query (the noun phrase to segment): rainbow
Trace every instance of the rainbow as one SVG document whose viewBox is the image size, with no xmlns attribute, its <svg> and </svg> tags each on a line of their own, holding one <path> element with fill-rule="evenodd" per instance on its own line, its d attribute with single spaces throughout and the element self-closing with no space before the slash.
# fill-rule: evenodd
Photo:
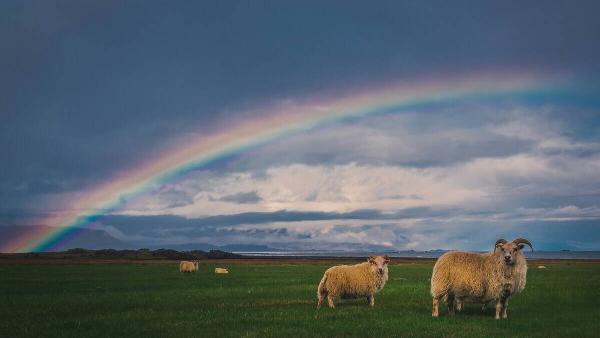
<svg viewBox="0 0 600 338">
<path fill-rule="evenodd" d="M 548 93 L 558 88 L 558 83 L 551 79 L 524 73 L 497 73 L 460 77 L 444 76 L 442 80 L 426 80 L 409 83 L 388 85 L 375 89 L 360 90 L 349 95 L 333 98 L 317 98 L 300 104 L 274 106 L 252 114 L 238 114 L 227 127 L 221 127 L 180 144 L 141 163 L 137 166 L 119 174 L 107 181 L 80 194 L 66 209 L 75 211 L 55 214 L 39 221 L 49 227 L 31 227 L 37 229 L 25 233 L 1 247 L 1 252 L 26 252 L 55 250 L 62 247 L 78 234 L 83 228 L 104 215 L 114 213 L 128 200 L 141 195 L 163 184 L 220 159 L 243 152 L 249 149 L 289 135 L 346 120 L 375 114 L 392 113 L 424 105 L 450 102 L 458 100 L 483 100 Z"/>
</svg>

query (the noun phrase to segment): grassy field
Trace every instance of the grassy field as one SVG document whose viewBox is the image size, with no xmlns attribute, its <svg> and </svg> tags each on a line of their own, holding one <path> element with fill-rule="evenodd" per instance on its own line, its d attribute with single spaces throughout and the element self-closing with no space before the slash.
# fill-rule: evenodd
<svg viewBox="0 0 600 338">
<path fill-rule="evenodd" d="M 572 337 L 597 336 L 600 331 L 600 310 L 596 302 L 600 297 L 600 264 L 550 265 L 544 271 L 530 266 L 525 292 L 511 299 L 508 320 L 494 321 L 492 307 L 484 313 L 475 305 L 467 306 L 466 311 L 449 318 L 445 306 L 440 319 L 430 317 L 431 299 L 428 293 L 432 264 L 410 264 L 390 265 L 390 281 L 377 296 L 375 308 L 367 307 L 365 299 L 340 301 L 336 309 L 323 308 L 316 313 L 316 287 L 327 265 L 323 263 L 289 264 L 232 264 L 218 264 L 230 268 L 230 275 L 213 275 L 214 264 L 202 263 L 200 273 L 181 275 L 175 265 L 150 264 L 44 265 L 0 265 L 0 337 L 35 337 L 58 336 L 62 337 L 119 336 L 313 336 L 445 336 L 453 337 L 564 336 Z"/>
</svg>

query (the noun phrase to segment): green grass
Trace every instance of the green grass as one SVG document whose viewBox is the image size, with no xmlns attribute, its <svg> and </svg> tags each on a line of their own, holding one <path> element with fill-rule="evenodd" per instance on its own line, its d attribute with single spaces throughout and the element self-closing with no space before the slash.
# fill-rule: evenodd
<svg viewBox="0 0 600 338">
<path fill-rule="evenodd" d="M 600 296 L 600 265 L 551 265 L 545 270 L 530 268 L 526 290 L 510 300 L 508 320 L 494 320 L 492 307 L 483 314 L 477 305 L 468 305 L 464 312 L 450 318 L 444 305 L 440 318 L 431 318 L 431 300 L 429 293 L 430 264 L 391 265 L 389 283 L 376 297 L 375 308 L 367 307 L 365 299 L 340 301 L 336 309 L 323 308 L 316 313 L 316 287 L 327 265 L 319 264 L 219 264 L 230 269 L 230 275 L 215 275 L 212 271 L 215 265 L 203 263 L 199 273 L 182 275 L 174 265 L 109 264 L 101 265 L 0 265 L 0 337 L 19 337 L 162 336 L 433 336 L 463 337 L 554 336 L 573 337 L 598 336 L 600 329 L 600 311 L 596 303 Z"/>
</svg>

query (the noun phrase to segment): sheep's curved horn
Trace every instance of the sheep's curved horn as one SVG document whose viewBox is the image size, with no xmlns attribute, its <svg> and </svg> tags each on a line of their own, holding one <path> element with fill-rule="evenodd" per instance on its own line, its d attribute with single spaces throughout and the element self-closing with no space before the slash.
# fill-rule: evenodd
<svg viewBox="0 0 600 338">
<path fill-rule="evenodd" d="M 496 248 L 500 245 L 498 244 L 504 244 L 508 242 L 504 239 L 498 239 L 495 244 L 494 248 Z"/>
<path fill-rule="evenodd" d="M 513 239 L 513 243 L 517 244 L 517 245 L 521 244 L 525 244 L 529 246 L 533 252 L 533 248 L 531 242 L 526 239 L 522 238 L 518 238 L 514 240 Z"/>
</svg>

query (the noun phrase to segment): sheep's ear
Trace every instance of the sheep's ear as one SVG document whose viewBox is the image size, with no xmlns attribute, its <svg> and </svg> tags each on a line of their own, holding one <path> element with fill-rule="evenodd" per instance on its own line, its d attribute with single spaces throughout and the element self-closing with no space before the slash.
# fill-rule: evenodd
<svg viewBox="0 0 600 338">
<path fill-rule="evenodd" d="M 384 260 L 385 263 L 389 263 L 390 260 L 388 255 L 385 255 L 383 256 Z"/>
<path fill-rule="evenodd" d="M 375 258 L 373 257 L 375 256 L 369 256 L 367 260 L 368 262 L 373 263 Z"/>
</svg>

